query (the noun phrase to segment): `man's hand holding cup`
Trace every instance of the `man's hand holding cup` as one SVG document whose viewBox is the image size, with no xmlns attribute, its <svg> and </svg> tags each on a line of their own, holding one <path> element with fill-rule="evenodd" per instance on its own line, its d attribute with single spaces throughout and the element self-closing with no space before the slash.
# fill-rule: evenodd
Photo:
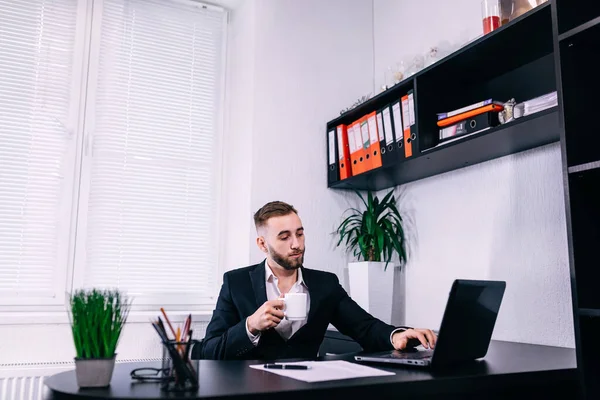
<svg viewBox="0 0 600 400">
<path fill-rule="evenodd" d="M 256 336 L 258 333 L 275 327 L 280 323 L 284 316 L 284 301 L 281 299 L 276 299 L 274 300 L 266 301 L 262 306 L 258 308 L 256 312 L 249 317 L 247 321 L 249 332 Z"/>
</svg>

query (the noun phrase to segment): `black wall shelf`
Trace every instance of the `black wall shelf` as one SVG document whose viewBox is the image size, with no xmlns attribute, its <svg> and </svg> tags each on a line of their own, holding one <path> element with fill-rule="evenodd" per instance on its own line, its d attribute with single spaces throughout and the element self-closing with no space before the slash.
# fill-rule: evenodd
<svg viewBox="0 0 600 400">
<path fill-rule="evenodd" d="M 518 119 L 485 132 L 465 137 L 458 140 L 421 153 L 420 155 L 393 166 L 386 168 L 374 170 L 334 183 L 331 187 L 340 189 L 373 190 L 381 190 L 405 183 L 447 172 L 493 159 L 559 141 L 560 133 L 558 126 L 558 113 L 556 107 L 544 111 Z"/>
<path fill-rule="evenodd" d="M 340 116 L 327 123 L 327 132 L 342 124 L 348 125 L 365 115 L 398 101 L 412 89 L 415 94 L 415 119 L 418 136 L 417 151 L 409 158 L 398 158 L 397 162 L 337 182 L 328 182 L 328 187 L 334 189 L 381 190 L 548 144 L 561 140 L 557 107 L 517 119 L 511 122 L 440 146 L 436 114 L 458 108 L 490 98 L 504 102 L 512 98 L 519 102 L 556 91 L 556 80 L 550 3 L 545 3 L 496 30 L 474 41 Z"/>
<path fill-rule="evenodd" d="M 591 162 L 583 164 L 576 165 L 568 168 L 568 172 L 571 173 L 575 173 L 582 172 L 595 169 L 600 168 L 600 161 L 594 161 L 596 162 Z"/>
<path fill-rule="evenodd" d="M 600 309 L 594 309 L 584 308 L 580 308 L 579 310 L 579 314 L 582 316 L 592 317 L 596 317 L 600 318 Z"/>
<path fill-rule="evenodd" d="M 600 2 L 596 0 L 555 0 L 557 11 L 557 23 L 559 40 L 561 40 L 588 28 L 592 25 L 591 21 L 600 16 Z"/>
<path fill-rule="evenodd" d="M 588 29 L 593 28 L 597 25 L 600 24 L 600 17 L 597 17 L 593 19 L 564 33 L 558 36 L 560 41 L 564 40 L 581 33 Z"/>
<path fill-rule="evenodd" d="M 561 123 L 561 143 L 566 222 L 577 363 L 582 377 L 582 387 L 585 399 L 600 399 L 600 340 L 600 293 L 598 286 L 600 271 L 597 254 L 600 235 L 600 137 L 595 119 L 597 113 L 594 103 L 600 87 L 600 76 L 593 57 L 600 51 L 600 1 L 584 0 L 553 0 L 552 7 L 553 32 L 557 87 L 559 106 L 559 119 Z"/>
</svg>

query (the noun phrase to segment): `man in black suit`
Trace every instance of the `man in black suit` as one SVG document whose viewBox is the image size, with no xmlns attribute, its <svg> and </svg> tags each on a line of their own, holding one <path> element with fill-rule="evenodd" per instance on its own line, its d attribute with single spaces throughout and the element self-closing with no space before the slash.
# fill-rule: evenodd
<svg viewBox="0 0 600 400">
<path fill-rule="evenodd" d="M 315 358 L 330 322 L 342 333 L 351 337 L 359 343 L 365 351 L 401 350 L 420 343 L 427 348 L 434 348 L 437 337 L 431 330 L 391 326 L 373 317 L 352 300 L 341 286 L 336 274 L 304 268 L 303 263 L 305 249 L 304 229 L 296 210 L 291 205 L 281 202 L 269 202 L 255 213 L 254 220 L 257 231 L 257 245 L 266 255 L 265 261 L 249 267 L 233 270 L 224 274 L 222 286 L 212 318 L 207 328 L 201 352 L 203 359 L 254 359 Z M 291 321 L 284 318 L 282 296 L 287 293 L 306 293 L 308 300 L 308 318 L 301 321 Z"/>
</svg>

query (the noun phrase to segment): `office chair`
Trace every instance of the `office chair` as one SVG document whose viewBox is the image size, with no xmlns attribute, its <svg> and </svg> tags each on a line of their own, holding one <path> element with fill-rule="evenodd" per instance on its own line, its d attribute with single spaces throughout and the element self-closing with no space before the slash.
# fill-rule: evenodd
<svg viewBox="0 0 600 400">
<path fill-rule="evenodd" d="M 202 359 L 202 351 L 203 339 L 197 340 L 194 339 L 192 342 L 193 342 L 190 358 L 194 360 L 198 360 Z"/>
</svg>

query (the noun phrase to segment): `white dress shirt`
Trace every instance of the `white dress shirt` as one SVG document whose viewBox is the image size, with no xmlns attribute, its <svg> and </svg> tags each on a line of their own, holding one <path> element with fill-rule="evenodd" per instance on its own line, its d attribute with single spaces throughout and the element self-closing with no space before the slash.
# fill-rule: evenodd
<svg viewBox="0 0 600 400">
<path fill-rule="evenodd" d="M 278 287 L 278 279 L 273 273 L 265 258 L 265 276 L 267 301 L 269 301 L 277 299 L 281 297 L 281 293 Z M 278 332 L 281 337 L 286 341 L 302 327 L 306 324 L 307 320 L 291 321 L 284 318 L 274 329 Z M 307 297 L 307 316 L 310 309 L 310 295 L 307 286 L 303 279 L 301 268 L 297 269 L 298 273 L 297 280 L 288 292 L 291 293 L 306 293 Z M 246 320 L 246 331 L 249 338 L 253 345 L 257 346 L 261 336 L 261 332 L 254 336 L 250 331 L 248 325 L 248 317 Z M 390 342 L 393 344 L 392 338 L 394 333 L 404 331 L 404 328 L 397 328 L 390 335 Z"/>
<path fill-rule="evenodd" d="M 281 292 L 278 287 L 278 279 L 273 273 L 265 258 L 265 271 L 266 293 L 268 301 L 275 300 L 282 296 Z M 303 326 L 306 324 L 307 320 L 291 321 L 284 318 L 278 325 L 274 328 L 284 340 L 287 340 Z M 297 280 L 288 292 L 291 293 L 305 293 L 307 296 L 307 315 L 310 309 L 310 295 L 307 287 L 303 279 L 301 268 L 297 269 L 298 273 Z M 248 325 L 248 321 L 246 321 L 246 330 L 249 338 L 254 345 L 257 346 L 261 335 L 260 331 L 257 335 L 253 335 L 249 330 Z"/>
</svg>

